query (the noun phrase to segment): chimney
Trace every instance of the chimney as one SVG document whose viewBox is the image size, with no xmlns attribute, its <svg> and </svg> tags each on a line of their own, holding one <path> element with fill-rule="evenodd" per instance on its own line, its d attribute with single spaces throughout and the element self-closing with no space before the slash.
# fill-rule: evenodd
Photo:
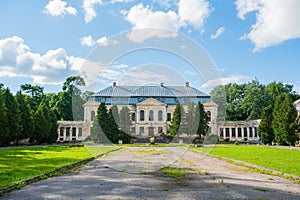
<svg viewBox="0 0 300 200">
<path fill-rule="evenodd" d="M 163 81 L 162 83 L 161 81 L 160 86 L 163 87 L 164 85 Z"/>
<path fill-rule="evenodd" d="M 189 82 L 186 82 L 186 87 L 189 87 Z"/>
<path fill-rule="evenodd" d="M 113 87 L 116 87 L 116 82 L 113 82 Z"/>
</svg>

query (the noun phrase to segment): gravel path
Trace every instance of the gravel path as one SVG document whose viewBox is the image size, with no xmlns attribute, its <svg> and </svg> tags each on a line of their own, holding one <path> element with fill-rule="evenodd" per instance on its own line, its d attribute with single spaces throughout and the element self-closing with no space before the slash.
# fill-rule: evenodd
<svg viewBox="0 0 300 200">
<path fill-rule="evenodd" d="M 0 199 L 181 199 L 278 199 L 300 199 L 300 186 L 288 180 L 278 177 L 249 172 L 247 168 L 231 164 L 224 161 L 187 150 L 181 147 L 167 147 L 159 148 L 137 147 L 127 147 L 120 151 L 111 153 L 105 157 L 91 162 L 77 171 L 58 177 L 51 178 L 26 186 L 20 190 L 10 193 Z M 191 173 L 184 178 L 176 179 L 165 176 L 157 170 L 166 166 L 183 168 Z"/>
</svg>

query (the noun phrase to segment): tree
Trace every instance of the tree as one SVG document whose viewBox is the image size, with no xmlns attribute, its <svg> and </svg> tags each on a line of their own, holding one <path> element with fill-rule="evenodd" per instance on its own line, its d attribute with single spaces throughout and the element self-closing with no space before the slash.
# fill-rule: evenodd
<svg viewBox="0 0 300 200">
<path fill-rule="evenodd" d="M 132 138 L 132 136 L 130 134 L 131 119 L 130 118 L 130 111 L 128 107 L 127 106 L 123 106 L 120 112 L 119 123 L 118 122 L 119 128 L 119 140 L 120 138 L 123 142 L 124 143 L 130 143 Z"/>
<path fill-rule="evenodd" d="M 198 128 L 198 119 L 196 118 L 195 107 L 194 103 L 192 102 L 188 102 L 188 109 L 186 115 L 186 121 L 185 119 L 186 123 L 185 128 L 187 134 L 191 136 L 192 135 L 196 133 Z"/>
<path fill-rule="evenodd" d="M 36 85 L 32 85 L 27 83 L 26 84 L 22 84 L 20 87 L 21 91 L 23 91 L 31 96 L 26 100 L 30 103 L 29 104 L 31 109 L 35 112 L 37 109 L 37 108 L 43 99 L 44 95 L 44 91 L 43 93 L 44 88 L 40 86 Z"/>
<path fill-rule="evenodd" d="M 113 143 L 117 143 L 120 138 L 119 137 L 119 128 L 117 123 L 116 122 L 113 112 L 113 107 L 111 107 L 108 112 L 108 120 L 106 125 L 102 124 L 106 127 L 105 132 L 105 133 L 109 140 Z M 118 110 L 115 110 L 117 112 L 116 116 L 117 114 L 118 116 Z"/>
<path fill-rule="evenodd" d="M 116 128 L 114 124 L 111 123 L 111 117 L 109 117 L 107 109 L 104 102 L 103 102 L 98 106 L 96 119 L 94 120 L 92 129 L 91 130 L 91 138 L 93 142 L 98 143 L 107 143 L 116 142 L 116 137 L 118 132 L 118 128 Z M 116 131 L 114 136 L 111 133 L 111 129 L 115 130 Z"/>
<path fill-rule="evenodd" d="M 197 134 L 199 135 L 200 139 L 202 135 L 206 136 L 209 127 L 208 124 L 208 118 L 205 111 L 202 103 L 200 102 L 198 102 L 196 109 L 196 115 L 195 113 L 196 119 L 197 120 L 199 124 L 198 125 Z"/>
<path fill-rule="evenodd" d="M 272 142 L 273 140 L 274 142 L 274 134 L 272 126 L 273 118 L 273 114 L 272 116 L 273 111 L 273 107 L 274 106 L 270 105 L 264 108 L 263 109 L 261 116 L 261 121 L 258 128 L 258 133 L 261 140 L 263 144 L 267 144 Z"/>
<path fill-rule="evenodd" d="M 84 86 L 85 84 L 84 79 L 78 76 L 71 76 L 66 79 L 66 80 L 63 85 L 62 90 L 64 90 L 57 95 L 59 95 L 59 99 L 56 106 L 58 116 L 57 117 L 58 119 L 69 120 L 71 121 L 76 120 L 82 120 L 83 116 L 84 110 L 82 106 L 84 102 L 83 101 L 81 97 L 81 90 L 77 87 L 80 86 Z"/>
<path fill-rule="evenodd" d="M 18 101 L 21 118 L 20 124 L 22 128 L 22 129 L 19 140 L 20 139 L 26 139 L 31 137 L 33 133 L 34 129 L 34 123 L 32 113 L 30 107 L 28 103 L 25 99 L 25 95 L 22 94 L 20 90 L 18 93 L 17 91 L 16 97 L 17 101 Z"/>
<path fill-rule="evenodd" d="M 170 134 L 171 136 L 175 136 L 178 132 L 181 124 L 182 113 L 182 109 L 183 109 L 180 103 L 178 102 L 173 113 L 173 116 L 171 121 L 170 130 Z"/>
<path fill-rule="evenodd" d="M 275 103 L 273 114 L 273 120 L 272 125 L 274 132 L 275 137 L 275 141 L 280 145 L 294 145 L 296 138 L 297 123 L 296 122 L 297 112 L 293 104 L 292 98 L 287 94 L 282 94 L 277 97 Z"/>
<path fill-rule="evenodd" d="M 0 84 L 0 118 L 0 146 L 4 146 L 9 145 L 10 140 L 9 139 L 9 134 L 7 118 L 7 109 L 5 105 L 5 101 L 2 88 L 3 84 L 2 85 Z"/>
<path fill-rule="evenodd" d="M 4 93 L 5 103 L 7 111 L 7 129 L 10 141 L 15 143 L 18 144 L 20 137 L 21 139 L 21 134 L 22 128 L 20 124 L 21 124 L 21 116 L 19 108 L 19 105 L 15 98 L 8 88 L 4 90 Z"/>
<path fill-rule="evenodd" d="M 127 106 L 123 106 L 120 112 L 119 123 L 119 128 L 124 132 L 129 134 L 130 132 L 131 121 L 130 116 L 130 111 L 128 107 Z"/>
</svg>

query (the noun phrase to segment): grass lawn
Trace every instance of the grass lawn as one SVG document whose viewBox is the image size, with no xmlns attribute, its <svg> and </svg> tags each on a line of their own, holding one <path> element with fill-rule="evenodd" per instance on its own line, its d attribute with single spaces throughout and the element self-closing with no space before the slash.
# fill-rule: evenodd
<svg viewBox="0 0 300 200">
<path fill-rule="evenodd" d="M 0 188 L 7 186 L 32 177 L 38 175 L 48 172 L 55 169 L 93 156 L 97 153 L 103 153 L 109 151 L 113 149 L 112 147 L 93 147 L 92 152 L 85 147 L 73 147 L 71 148 L 67 146 L 46 146 L 44 147 L 32 147 L 24 148 L 6 149 L 0 150 Z"/>
<path fill-rule="evenodd" d="M 297 175 L 295 176 L 300 176 L 300 150 L 285 149 L 268 147 L 262 146 L 255 146 L 233 145 L 216 145 L 216 148 L 209 149 L 203 148 L 195 148 L 198 150 L 205 151 L 218 156 L 230 158 L 243 161 L 276 170 L 290 174 Z"/>
</svg>

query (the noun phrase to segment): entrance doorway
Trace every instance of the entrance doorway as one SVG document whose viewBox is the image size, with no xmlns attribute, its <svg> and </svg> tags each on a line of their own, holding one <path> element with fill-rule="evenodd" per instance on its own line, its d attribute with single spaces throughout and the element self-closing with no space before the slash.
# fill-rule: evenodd
<svg viewBox="0 0 300 200">
<path fill-rule="evenodd" d="M 148 127 L 148 135 L 150 136 L 154 136 L 154 127 Z"/>
</svg>

